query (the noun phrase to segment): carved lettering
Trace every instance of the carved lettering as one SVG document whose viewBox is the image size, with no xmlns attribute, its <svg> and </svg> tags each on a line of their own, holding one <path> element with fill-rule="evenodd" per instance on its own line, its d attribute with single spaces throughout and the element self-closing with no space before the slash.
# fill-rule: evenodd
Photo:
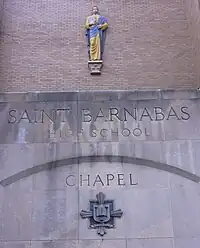
<svg viewBox="0 0 200 248">
<path fill-rule="evenodd" d="M 80 175 L 80 186 L 83 186 L 83 182 L 87 182 L 87 186 L 90 186 L 90 174 L 89 176 L 88 174 L 86 179 L 83 179 L 83 175 Z"/>
<path fill-rule="evenodd" d="M 16 118 L 17 110 L 13 109 L 9 111 L 8 116 L 8 123 L 16 123 L 17 117 Z"/>
<path fill-rule="evenodd" d="M 125 108 L 124 109 L 124 121 L 127 121 L 127 114 L 132 117 L 136 122 L 137 120 L 137 109 L 135 108 L 133 109 L 133 113 L 129 111 Z"/>
<path fill-rule="evenodd" d="M 48 138 L 53 139 L 56 137 L 56 131 L 54 130 L 48 130 Z"/>
<path fill-rule="evenodd" d="M 117 120 L 118 119 L 120 121 L 122 121 L 119 116 L 119 110 L 116 108 L 111 108 L 109 109 L 110 115 L 110 121 L 113 121 L 113 118 L 111 117 L 115 116 Z"/>
<path fill-rule="evenodd" d="M 101 175 L 97 175 L 93 184 L 94 187 L 96 184 L 97 183 L 101 183 L 102 186 L 104 186 L 104 184 L 100 176 Z"/>
<path fill-rule="evenodd" d="M 107 174 L 107 181 L 106 179 L 107 183 L 107 187 L 108 186 L 110 185 L 110 181 L 113 181 L 114 177 L 114 175 L 112 174 Z"/>
<path fill-rule="evenodd" d="M 96 130 L 92 130 L 91 133 L 92 138 L 93 137 L 97 137 L 97 131 Z"/>
<path fill-rule="evenodd" d="M 115 186 L 123 186 L 127 185 L 134 186 L 138 184 L 138 183 L 133 181 L 132 175 L 131 173 L 126 175 L 122 173 L 118 173 L 112 174 L 113 173 L 109 173 L 107 174 L 102 176 L 99 174 L 96 175 L 96 176 L 88 174 L 86 175 L 81 174 L 80 177 L 80 181 L 76 180 L 76 175 L 70 174 L 66 176 L 66 178 L 65 182 L 68 187 L 80 186 L 81 187 L 96 187 L 96 185 L 104 187 L 105 186 L 110 186 L 108 187 Z"/>
<path fill-rule="evenodd" d="M 83 122 L 91 122 L 92 118 L 92 116 L 89 111 L 88 109 L 82 109 L 83 117 Z"/>
<path fill-rule="evenodd" d="M 153 121 L 153 119 L 147 109 L 148 108 L 144 108 L 144 109 L 141 115 L 140 120 L 141 121 L 142 121 L 144 117 L 148 117 L 150 121 Z"/>
<path fill-rule="evenodd" d="M 141 136 L 142 134 L 142 130 L 139 128 L 135 128 L 133 131 L 133 135 L 136 136 Z"/>
<path fill-rule="evenodd" d="M 95 113 L 89 109 L 82 109 L 81 112 L 82 119 L 81 119 L 83 123 L 88 123 L 101 121 L 102 122 L 106 122 L 111 121 L 109 122 L 117 121 L 122 122 L 133 121 L 137 123 L 145 120 L 149 121 L 153 121 L 176 120 L 180 121 L 181 120 L 185 121 L 191 118 L 188 107 L 186 106 L 175 107 L 171 106 L 166 110 L 158 106 L 150 108 L 135 108 L 130 109 L 124 108 L 118 108 L 114 107 L 107 109 L 99 108 Z M 53 123 L 57 120 L 61 122 L 67 122 L 67 118 L 69 115 L 71 108 L 59 108 L 57 109 L 52 109 L 48 110 L 40 109 L 27 110 L 27 109 L 22 110 L 10 109 L 8 113 L 8 123 L 15 124 L 19 123 L 22 121 L 26 121 L 31 124 L 44 123 L 45 118 Z M 124 131 L 124 135 L 128 137 L 127 132 Z M 73 116 L 73 113 L 70 115 Z M 105 136 L 105 134 L 102 135 Z"/>
<path fill-rule="evenodd" d="M 34 109 L 34 118 L 33 122 L 36 123 L 43 123 L 42 120 L 42 111 L 38 109 Z"/>
<path fill-rule="evenodd" d="M 124 128 L 122 131 L 122 135 L 125 137 L 126 137 L 130 136 L 131 132 L 128 128 Z"/>
<path fill-rule="evenodd" d="M 18 120 L 19 124 L 22 120 L 26 120 L 30 123 L 31 123 L 31 119 L 30 118 L 27 110 L 25 109 L 23 113 L 21 115 L 20 119 Z"/>
<path fill-rule="evenodd" d="M 129 179 L 130 185 L 137 185 L 139 183 L 134 183 L 132 179 L 132 174 L 129 174 Z"/>
<path fill-rule="evenodd" d="M 124 174 L 117 174 L 118 184 L 118 185 L 122 186 L 125 185 L 124 180 Z"/>
<path fill-rule="evenodd" d="M 69 113 L 70 109 L 71 108 L 65 108 L 67 109 L 63 108 L 59 108 L 61 109 L 56 109 L 56 118 L 57 120 L 59 116 L 60 117 L 60 121 L 63 122 L 67 122 L 67 114 Z"/>
<path fill-rule="evenodd" d="M 70 175 L 66 177 L 66 184 L 69 186 L 75 186 L 75 184 L 74 180 L 75 176 L 74 175 Z M 72 178 L 73 178 L 73 179 L 72 180 Z"/>
<path fill-rule="evenodd" d="M 96 119 L 95 117 L 94 121 L 97 121 L 98 118 L 104 118 L 104 121 L 108 121 L 104 115 L 104 114 L 102 110 L 101 108 L 97 114 Z"/>
<path fill-rule="evenodd" d="M 173 107 L 171 107 L 168 114 L 167 119 L 168 121 L 171 117 L 175 118 L 174 117 L 178 120 L 180 120 L 180 119 L 177 114 Z"/>
<path fill-rule="evenodd" d="M 164 120 L 165 116 L 163 112 L 163 109 L 159 107 L 155 107 L 154 109 L 155 113 L 155 121 L 160 121 Z"/>
<path fill-rule="evenodd" d="M 143 129 L 145 130 L 145 136 L 150 136 L 150 135 L 147 130 L 147 128 Z"/>
<path fill-rule="evenodd" d="M 184 106 L 185 107 L 181 107 L 181 111 L 183 115 L 181 115 L 181 119 L 184 120 L 189 120 L 190 118 L 190 114 L 188 112 L 188 107 Z"/>
<path fill-rule="evenodd" d="M 111 129 L 111 135 L 114 136 L 118 136 L 119 134 L 119 133 L 118 129 L 114 130 Z"/>
<path fill-rule="evenodd" d="M 106 129 L 101 129 L 100 134 L 102 137 L 107 137 L 108 136 L 107 132 L 109 131 Z"/>
<path fill-rule="evenodd" d="M 55 121 L 55 111 L 56 110 L 52 109 L 48 112 L 50 113 L 46 113 L 43 109 L 41 112 L 42 118 L 41 116 L 42 120 L 41 120 L 43 124 L 44 122 L 44 118 L 47 117 L 47 119 L 53 122 Z"/>
</svg>

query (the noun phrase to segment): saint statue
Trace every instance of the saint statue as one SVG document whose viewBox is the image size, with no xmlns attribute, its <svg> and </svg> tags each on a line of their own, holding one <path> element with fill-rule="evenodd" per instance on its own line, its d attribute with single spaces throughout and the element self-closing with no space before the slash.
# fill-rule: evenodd
<svg viewBox="0 0 200 248">
<path fill-rule="evenodd" d="M 92 61 L 101 61 L 102 59 L 103 52 L 104 48 L 105 36 L 105 31 L 108 27 L 107 19 L 103 16 L 100 15 L 99 10 L 97 6 L 93 6 L 92 11 L 92 15 L 87 17 L 85 25 L 87 38 L 88 38 L 88 46 L 89 60 Z"/>
</svg>

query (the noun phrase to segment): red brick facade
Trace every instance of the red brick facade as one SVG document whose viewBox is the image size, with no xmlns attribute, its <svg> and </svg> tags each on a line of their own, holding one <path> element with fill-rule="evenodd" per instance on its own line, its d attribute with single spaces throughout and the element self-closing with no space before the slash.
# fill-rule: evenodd
<svg viewBox="0 0 200 248">
<path fill-rule="evenodd" d="M 199 50 L 198 33 L 192 30 L 198 26 L 198 19 L 200 12 L 198 5 L 198 0 L 104 0 L 100 1 L 84 0 L 39 0 L 35 1 L 29 0 L 4 0 L 4 8 L 2 14 L 2 27 L 0 52 L 1 58 L 0 68 L 1 78 L 1 91 L 11 92 L 26 91 L 49 91 L 72 90 L 121 90 L 177 88 L 198 88 L 199 74 L 198 64 L 199 59 L 197 55 Z M 109 28 L 107 36 L 103 71 L 101 77 L 91 76 L 87 67 L 87 46 L 84 29 L 84 22 L 93 4 L 98 4 L 101 14 L 107 17 L 109 21 Z"/>
<path fill-rule="evenodd" d="M 187 0 L 185 1 L 186 3 L 187 17 L 189 25 L 190 34 L 192 38 L 192 46 L 194 50 L 194 62 L 196 67 L 197 83 L 197 87 L 200 87 L 200 71 L 199 67 L 200 63 L 200 0 Z"/>
</svg>

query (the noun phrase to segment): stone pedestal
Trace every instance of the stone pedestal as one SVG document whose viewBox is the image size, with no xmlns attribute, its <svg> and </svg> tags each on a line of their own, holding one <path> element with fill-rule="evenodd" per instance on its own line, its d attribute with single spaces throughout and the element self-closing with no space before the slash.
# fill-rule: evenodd
<svg viewBox="0 0 200 248">
<path fill-rule="evenodd" d="M 91 75 L 101 75 L 101 70 L 103 66 L 103 61 L 101 60 L 98 60 L 94 61 L 88 61 L 88 67 L 90 70 Z"/>
</svg>

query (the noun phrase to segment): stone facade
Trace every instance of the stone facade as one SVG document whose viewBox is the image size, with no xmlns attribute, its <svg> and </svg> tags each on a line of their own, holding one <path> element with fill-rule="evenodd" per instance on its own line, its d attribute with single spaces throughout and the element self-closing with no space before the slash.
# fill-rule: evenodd
<svg viewBox="0 0 200 248">
<path fill-rule="evenodd" d="M 0 94 L 0 117 L 1 121 L 0 156 L 0 248 L 51 247 L 92 247 L 112 248 L 116 247 L 129 248 L 135 247 L 170 248 L 199 248 L 200 240 L 200 169 L 199 165 L 200 125 L 199 111 L 200 101 L 200 93 L 196 90 L 189 91 L 103 92 L 20 93 Z M 80 214 L 81 210 L 89 210 L 89 201 L 94 200 L 99 192 L 103 192 L 108 200 L 114 200 L 114 209 L 121 209 L 123 213 L 122 217 L 115 220 L 115 228 L 108 229 L 106 234 L 102 237 L 98 235 L 95 229 L 88 229 L 89 220 L 81 218 Z"/>
<path fill-rule="evenodd" d="M 116 1 L 104 0 L 100 1 L 84 0 L 61 0 L 57 1 L 51 0 L 41 0 L 36 2 L 24 0 L 4 0 L 4 6 L 2 14 L 1 42 L 0 46 L 1 58 L 0 68 L 1 74 L 1 91 L 9 92 L 30 91 L 86 90 L 115 90 L 156 89 L 197 88 L 199 84 L 198 55 L 198 39 L 199 29 L 196 24 L 199 11 L 196 7 L 198 0 L 120 0 Z M 90 13 L 92 4 L 98 4 L 102 14 L 109 19 L 109 27 L 105 50 L 105 60 L 103 72 L 101 77 L 91 77 L 87 67 L 87 47 L 84 28 L 85 17 Z"/>
</svg>

